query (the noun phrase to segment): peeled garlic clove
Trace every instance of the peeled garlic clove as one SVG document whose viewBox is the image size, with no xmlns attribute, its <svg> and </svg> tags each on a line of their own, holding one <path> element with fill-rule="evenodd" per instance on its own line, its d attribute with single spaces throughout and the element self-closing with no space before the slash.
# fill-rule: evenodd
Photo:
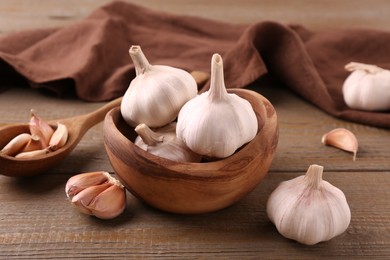
<svg viewBox="0 0 390 260">
<path fill-rule="evenodd" d="M 36 158 L 40 156 L 48 154 L 50 151 L 48 147 L 47 148 L 25 152 L 22 152 L 15 155 L 15 158 L 22 159 L 31 159 Z"/>
<path fill-rule="evenodd" d="M 61 123 L 59 123 L 57 124 L 57 128 L 54 132 L 50 139 L 49 144 L 50 148 L 54 151 L 62 147 L 66 144 L 68 137 L 68 131 L 67 127 L 63 124 Z"/>
<path fill-rule="evenodd" d="M 258 124 L 256 115 L 250 103 L 244 99 L 235 94 L 229 94 L 226 89 L 224 82 L 223 67 L 222 57 L 218 54 L 214 54 L 211 61 L 211 74 L 210 89 L 187 102 L 180 111 L 177 122 L 176 134 L 195 153 L 210 157 L 219 158 L 224 158 L 230 156 L 241 146 L 249 142 L 256 136 L 258 128 Z"/>
<path fill-rule="evenodd" d="M 336 128 L 327 133 L 322 136 L 321 141 L 324 144 L 336 147 L 345 151 L 352 152 L 353 154 L 353 160 L 355 160 L 358 149 L 358 142 L 354 134 L 350 131 L 344 128 Z"/>
<path fill-rule="evenodd" d="M 305 175 L 280 183 L 278 187 L 271 193 L 267 202 L 267 214 L 269 218 L 275 225 L 279 233 L 286 237 L 307 245 L 313 245 L 323 241 L 329 240 L 341 234 L 348 228 L 351 218 L 351 212 L 344 194 L 341 190 L 322 179 L 323 167 L 318 165 L 311 165 Z"/>
<path fill-rule="evenodd" d="M 350 108 L 371 111 L 385 111 L 390 109 L 390 70 L 387 70 L 374 65 L 352 62 L 345 66 L 345 69 L 352 72 L 345 80 L 342 89 L 344 101 Z"/>
<path fill-rule="evenodd" d="M 126 198 L 125 191 L 123 187 L 118 185 L 112 185 L 100 193 L 95 197 L 94 196 L 93 200 L 85 207 L 90 211 L 92 215 L 102 219 L 108 219 L 116 217 L 122 213 L 125 209 L 126 205 Z"/>
<path fill-rule="evenodd" d="M 82 190 L 73 197 L 71 201 L 74 206 L 81 212 L 86 214 L 93 215 L 91 211 L 92 210 L 89 210 L 88 206 L 99 194 L 103 192 L 111 186 L 112 185 L 108 183 L 104 183 L 102 184 L 88 187 Z"/>
<path fill-rule="evenodd" d="M 149 152 L 157 156 L 171 160 L 181 162 L 200 162 L 201 156 L 195 153 L 188 148 L 181 139 L 177 138 L 176 133 L 176 125 L 177 124 L 173 123 L 167 126 L 156 130 L 156 132 L 152 131 L 147 125 L 143 124 L 138 125 L 135 129 L 139 136 L 135 139 L 135 144 L 144 150 Z"/>
<path fill-rule="evenodd" d="M 77 194 L 81 191 L 89 187 L 98 185 L 107 182 L 111 177 L 108 172 L 100 171 L 96 172 L 91 172 L 78 174 L 74 176 L 71 177 L 67 182 L 65 187 L 65 191 L 68 198 L 71 198 Z"/>
<path fill-rule="evenodd" d="M 22 151 L 24 147 L 28 144 L 31 138 L 31 135 L 26 133 L 22 133 L 13 138 L 0 152 L 1 154 L 6 155 L 13 156 Z"/>
<path fill-rule="evenodd" d="M 189 100 L 197 95 L 197 85 L 193 77 L 186 71 L 173 67 L 161 65 L 151 65 L 146 58 L 142 51 L 140 46 L 131 46 L 129 53 L 134 64 L 136 72 L 136 77 L 131 81 L 130 85 L 125 94 L 121 103 L 121 114 L 125 121 L 131 126 L 136 127 L 139 123 L 144 123 L 150 127 L 160 127 L 166 125 L 175 120 L 181 107 Z"/>
<path fill-rule="evenodd" d="M 35 135 L 39 137 L 42 147 L 48 147 L 50 139 L 54 132 L 54 131 L 50 125 L 45 121 L 43 119 L 36 115 L 35 111 L 32 108 L 31 112 L 31 116 L 29 124 L 30 131 L 31 135 Z"/>
</svg>

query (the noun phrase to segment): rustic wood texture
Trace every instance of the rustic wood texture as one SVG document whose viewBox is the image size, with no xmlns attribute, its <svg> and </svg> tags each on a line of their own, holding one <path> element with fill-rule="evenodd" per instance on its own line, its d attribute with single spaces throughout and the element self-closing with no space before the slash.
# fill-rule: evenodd
<svg viewBox="0 0 390 260">
<path fill-rule="evenodd" d="M 270 172 L 256 189 L 239 202 L 229 208 L 213 213 L 191 216 L 185 216 L 167 213 L 148 207 L 129 194 L 125 213 L 116 219 L 105 221 L 83 215 L 75 211 L 67 201 L 64 189 L 67 179 L 76 173 L 99 170 L 113 171 L 104 149 L 101 123 L 89 130 L 74 151 L 60 164 L 45 175 L 26 178 L 12 178 L 0 175 L 0 259 L 94 258 L 103 259 L 147 258 L 210 259 L 353 259 L 390 259 L 390 131 L 352 123 L 333 118 L 307 103 L 285 88 L 261 81 L 252 87 L 272 102 L 278 114 L 279 130 L 279 142 Z M 134 2 L 165 11 L 213 18 L 237 23 L 261 21 L 266 19 L 303 24 L 309 28 L 320 29 L 331 27 L 361 27 L 381 29 L 390 29 L 390 6 L 386 0 L 366 1 L 315 1 L 303 0 L 281 1 L 178 1 L 139 0 Z M 315 163 L 325 166 L 324 179 L 343 190 L 351 207 L 352 217 L 351 223 L 346 232 L 328 242 L 312 246 L 304 246 L 282 237 L 268 219 L 265 210 L 267 198 L 279 182 L 290 179 L 304 173 L 309 165 Z M 0 34 L 26 29 L 67 25 L 85 17 L 96 7 L 110 1 L 100 0 L 60 0 L 56 1 L 2 0 L 0 4 Z M 58 99 L 20 86 L 0 94 L 0 123 L 27 122 L 31 108 L 35 108 L 42 117 L 49 119 L 63 118 L 87 113 L 101 107 L 103 103 L 87 103 L 73 99 Z M 355 132 L 360 145 L 356 161 L 352 161 L 352 154 L 322 145 L 320 139 L 324 133 L 336 127 L 345 127 Z"/>
</svg>

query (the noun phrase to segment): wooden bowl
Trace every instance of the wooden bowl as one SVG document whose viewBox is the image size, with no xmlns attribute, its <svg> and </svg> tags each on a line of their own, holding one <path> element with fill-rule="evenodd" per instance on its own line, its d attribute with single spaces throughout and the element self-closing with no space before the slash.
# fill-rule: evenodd
<svg viewBox="0 0 390 260">
<path fill-rule="evenodd" d="M 190 163 L 180 163 L 155 156 L 141 149 L 133 143 L 136 137 L 134 129 L 126 124 L 121 115 L 119 107 L 112 109 L 106 116 L 104 123 L 104 141 L 107 154 L 113 168 L 118 178 L 132 194 L 150 206 L 169 212 L 184 214 L 195 214 L 211 212 L 227 207 L 240 200 L 257 186 L 267 173 L 273 159 L 278 140 L 278 129 L 276 112 L 268 100 L 256 92 L 243 89 L 229 89 L 229 93 L 234 93 L 246 99 L 252 104 L 258 118 L 259 131 L 253 140 L 241 148 L 228 158 L 212 162 Z"/>
</svg>

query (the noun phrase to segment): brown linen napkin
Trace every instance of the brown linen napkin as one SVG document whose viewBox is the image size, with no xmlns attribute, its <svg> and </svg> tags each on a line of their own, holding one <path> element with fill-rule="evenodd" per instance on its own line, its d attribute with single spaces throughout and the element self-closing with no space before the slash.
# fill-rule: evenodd
<svg viewBox="0 0 390 260">
<path fill-rule="evenodd" d="M 123 95 L 135 73 L 128 51 L 129 47 L 134 44 L 140 45 L 151 63 L 169 65 L 182 68 L 189 71 L 195 70 L 210 71 L 210 62 L 212 54 L 218 52 L 224 57 L 225 79 L 227 87 L 246 87 L 262 76 L 269 74 L 307 100 L 333 116 L 343 119 L 379 127 L 390 128 L 390 112 L 366 112 L 349 109 L 343 101 L 341 87 L 348 74 L 343 68 L 346 63 L 353 61 L 377 64 L 390 67 L 390 32 L 385 32 L 370 30 L 332 30 L 317 32 L 311 32 L 301 26 L 288 26 L 272 22 L 261 22 L 249 25 L 237 25 L 194 17 L 175 15 L 155 11 L 128 3 L 118 1 L 99 8 L 88 17 L 67 27 L 26 31 L 0 37 L 0 85 L 9 85 L 24 79 L 34 88 L 44 88 L 60 94 L 74 91 L 79 98 L 88 101 L 104 101 Z M 206 84 L 201 90 L 207 89 Z"/>
</svg>

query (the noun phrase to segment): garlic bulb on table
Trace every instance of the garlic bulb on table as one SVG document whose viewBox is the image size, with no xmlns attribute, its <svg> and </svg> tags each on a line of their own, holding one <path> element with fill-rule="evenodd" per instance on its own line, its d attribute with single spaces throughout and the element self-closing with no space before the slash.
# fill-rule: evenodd
<svg viewBox="0 0 390 260">
<path fill-rule="evenodd" d="M 131 46 L 129 52 L 134 64 L 136 72 L 136 76 L 131 82 L 123 98 L 121 105 L 121 112 L 122 116 L 127 123 L 134 127 L 143 122 L 150 127 L 160 127 L 166 125 L 175 120 L 182 106 L 185 102 L 197 95 L 197 85 L 193 77 L 186 71 L 173 67 L 161 65 L 150 65 L 142 51 L 140 46 Z"/>
<path fill-rule="evenodd" d="M 142 149 L 151 153 L 157 156 L 179 162 L 200 162 L 201 156 L 197 154 L 192 151 L 184 144 L 182 140 L 176 137 L 176 123 L 172 123 L 153 132 L 147 125 L 143 124 L 139 124 L 135 129 L 139 136 L 136 139 L 134 143 Z"/>
<path fill-rule="evenodd" d="M 351 108 L 369 111 L 384 111 L 390 109 L 390 70 L 386 70 L 374 65 L 352 62 L 345 66 L 345 69 L 352 72 L 344 82 L 342 90 L 345 103 Z"/>
<path fill-rule="evenodd" d="M 210 157 L 223 158 L 230 156 L 240 147 L 254 138 L 258 129 L 258 122 L 254 111 L 250 103 L 246 100 L 234 94 L 229 94 L 226 89 L 224 82 L 223 67 L 223 62 L 220 54 L 213 54 L 211 62 L 211 74 L 210 89 L 187 102 L 182 108 L 179 113 L 176 131 L 178 137 L 182 139 L 187 146 L 196 153 Z"/>
<path fill-rule="evenodd" d="M 270 220 L 274 223 L 278 230 L 284 237 L 292 239 L 307 245 L 313 245 L 320 242 L 329 240 L 345 231 L 349 225 L 351 218 L 351 214 L 350 209 L 344 194 L 341 190 L 322 179 L 323 167 L 318 165 L 311 165 L 304 176 L 300 176 L 290 180 L 282 182 L 271 194 L 267 202 L 267 213 Z"/>
</svg>

